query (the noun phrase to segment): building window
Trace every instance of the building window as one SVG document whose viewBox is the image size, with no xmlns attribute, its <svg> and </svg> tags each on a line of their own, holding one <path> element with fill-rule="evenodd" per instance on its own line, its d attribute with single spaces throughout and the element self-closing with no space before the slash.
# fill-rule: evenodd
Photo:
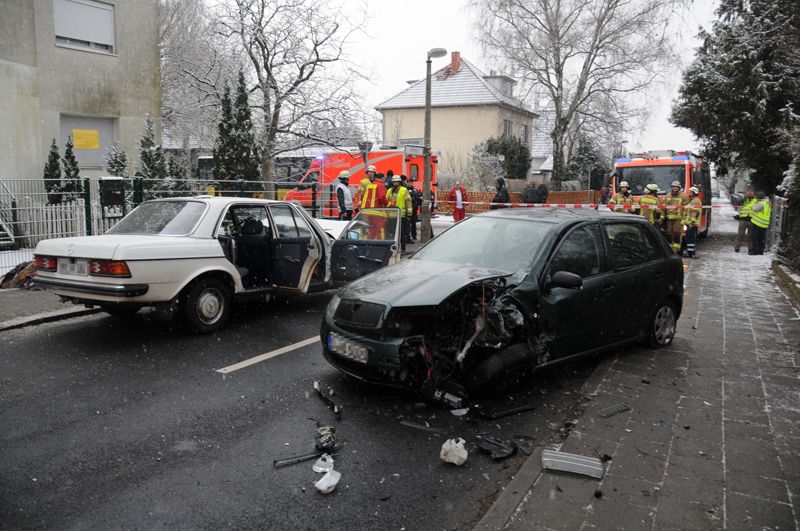
<svg viewBox="0 0 800 531">
<path fill-rule="evenodd" d="M 528 136 L 529 134 L 529 127 L 525 124 L 521 124 L 520 129 L 520 141 L 526 144 L 529 140 Z"/>
<path fill-rule="evenodd" d="M 103 52 L 114 53 L 114 6 L 90 0 L 53 0 L 55 36 L 57 43 L 80 47 L 84 47 Z"/>
<path fill-rule="evenodd" d="M 512 134 L 512 130 L 513 124 L 511 120 L 505 120 L 504 118 L 503 123 L 503 129 L 502 136 L 505 137 L 511 137 L 513 133 Z"/>
<path fill-rule="evenodd" d="M 102 118 L 61 115 L 60 120 L 60 144 L 63 148 L 69 137 L 73 141 L 75 155 L 81 168 L 102 168 L 106 165 L 105 156 L 107 150 L 114 146 L 115 139 L 114 134 L 114 118 Z"/>
</svg>

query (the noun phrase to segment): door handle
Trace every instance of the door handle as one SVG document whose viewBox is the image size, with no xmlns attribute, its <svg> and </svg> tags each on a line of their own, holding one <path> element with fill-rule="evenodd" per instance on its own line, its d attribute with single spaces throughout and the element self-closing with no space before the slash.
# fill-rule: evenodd
<svg viewBox="0 0 800 531">
<path fill-rule="evenodd" d="M 315 249 L 315 247 L 313 243 L 309 243 L 307 247 L 307 249 L 311 250 Z"/>
<path fill-rule="evenodd" d="M 608 285 L 602 289 L 603 294 L 607 295 L 611 293 L 615 288 L 614 286 Z"/>
<path fill-rule="evenodd" d="M 300 261 L 299 259 L 295 259 L 287 256 L 284 256 L 283 259 L 292 263 L 299 263 Z"/>
<path fill-rule="evenodd" d="M 368 261 L 379 264 L 382 264 L 382 260 L 359 255 L 356 255 L 357 258 L 363 260 Z"/>
</svg>

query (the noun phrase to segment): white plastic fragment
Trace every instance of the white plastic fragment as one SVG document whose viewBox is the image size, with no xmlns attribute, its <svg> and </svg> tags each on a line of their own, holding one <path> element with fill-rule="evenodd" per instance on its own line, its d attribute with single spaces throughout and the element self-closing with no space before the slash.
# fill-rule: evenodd
<svg viewBox="0 0 800 531">
<path fill-rule="evenodd" d="M 324 454 L 318 459 L 312 467 L 313 472 L 321 473 L 333 470 L 334 461 L 332 457 L 328 454 Z"/>
<path fill-rule="evenodd" d="M 335 488 L 338 482 L 341 477 L 341 472 L 334 470 L 329 470 L 320 480 L 315 483 L 315 488 L 317 488 L 321 493 L 326 494 L 332 492 Z"/>
<path fill-rule="evenodd" d="M 468 452 L 464 447 L 465 440 L 461 438 L 449 439 L 443 445 L 440 454 L 440 458 L 446 462 L 460 466 L 465 462 L 468 456 Z"/>
<path fill-rule="evenodd" d="M 467 413 L 469 412 L 469 408 L 463 408 L 459 409 L 454 409 L 449 411 L 455 416 L 463 416 Z"/>
</svg>

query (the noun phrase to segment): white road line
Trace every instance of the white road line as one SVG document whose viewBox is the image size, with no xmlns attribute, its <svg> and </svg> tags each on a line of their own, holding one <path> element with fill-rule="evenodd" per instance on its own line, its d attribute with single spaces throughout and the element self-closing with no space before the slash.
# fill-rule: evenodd
<svg viewBox="0 0 800 531">
<path fill-rule="evenodd" d="M 238 363 L 233 365 L 216 370 L 216 372 L 226 374 L 249 366 L 279 355 L 307 346 L 320 341 L 319 335 L 305 340 L 264 354 L 263 354 Z"/>
</svg>

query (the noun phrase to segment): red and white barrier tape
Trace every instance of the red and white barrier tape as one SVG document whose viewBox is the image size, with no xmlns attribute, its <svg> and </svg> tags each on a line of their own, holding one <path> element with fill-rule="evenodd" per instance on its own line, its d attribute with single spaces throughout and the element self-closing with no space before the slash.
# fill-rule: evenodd
<svg viewBox="0 0 800 531">
<path fill-rule="evenodd" d="M 619 209 L 629 210 L 638 209 L 662 209 L 660 210 L 675 209 L 680 210 L 693 208 L 710 209 L 721 209 L 726 208 L 735 209 L 741 207 L 735 207 L 731 205 L 704 205 L 700 206 L 678 205 L 673 206 L 661 205 L 629 205 L 607 204 L 557 204 L 545 203 L 539 204 L 517 203 L 466 202 L 463 202 L 464 205 L 479 205 L 502 206 L 515 208 L 522 207 L 554 208 L 593 209 L 604 207 L 612 210 Z M 455 203 L 449 202 L 440 202 L 448 208 L 452 208 Z M 771 205 L 773 207 L 782 206 L 784 205 Z"/>
</svg>

